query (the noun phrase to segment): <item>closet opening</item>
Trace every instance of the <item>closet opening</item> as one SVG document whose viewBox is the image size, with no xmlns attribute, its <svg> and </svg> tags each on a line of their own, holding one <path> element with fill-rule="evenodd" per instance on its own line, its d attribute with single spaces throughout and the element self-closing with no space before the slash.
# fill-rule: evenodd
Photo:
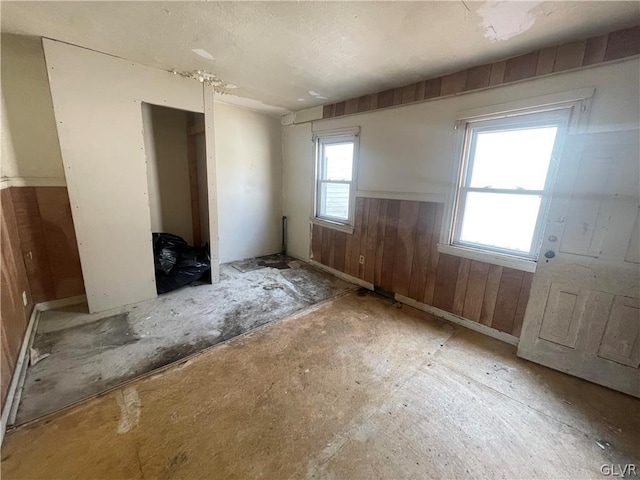
<svg viewBox="0 0 640 480">
<path fill-rule="evenodd" d="M 144 103 L 142 109 L 147 170 L 148 194 L 155 272 L 157 294 L 165 293 L 185 286 L 211 282 L 210 267 L 210 243 L 204 114 Z"/>
</svg>

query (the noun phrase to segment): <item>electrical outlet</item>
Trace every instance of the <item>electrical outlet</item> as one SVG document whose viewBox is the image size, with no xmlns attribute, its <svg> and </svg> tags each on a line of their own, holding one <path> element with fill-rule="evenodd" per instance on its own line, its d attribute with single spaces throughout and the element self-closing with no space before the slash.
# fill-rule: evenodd
<svg viewBox="0 0 640 480">
<path fill-rule="evenodd" d="M 364 264 L 365 263 L 365 259 L 364 255 L 360 255 L 359 258 L 359 262 L 360 264 Z"/>
<path fill-rule="evenodd" d="M 22 293 L 22 297 L 24 306 L 27 306 L 28 301 L 26 291 L 23 291 Z"/>
</svg>

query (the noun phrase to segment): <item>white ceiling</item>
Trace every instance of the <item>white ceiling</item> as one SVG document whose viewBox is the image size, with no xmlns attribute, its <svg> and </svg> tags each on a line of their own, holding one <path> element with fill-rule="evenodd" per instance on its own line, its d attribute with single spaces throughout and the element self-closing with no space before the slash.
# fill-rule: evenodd
<svg viewBox="0 0 640 480">
<path fill-rule="evenodd" d="M 468 0 L 436 2 L 159 2 L 1 2 L 2 32 L 49 37 L 164 69 L 191 70 L 202 69 L 216 74 L 225 81 L 239 86 L 233 93 L 244 98 L 247 106 L 259 109 L 262 104 L 296 110 L 342 100 L 520 54 L 543 47 L 640 24 L 640 2 L 581 1 L 571 2 L 476 2 Z M 212 56 L 213 60 L 198 56 L 193 49 L 202 49 Z"/>
</svg>

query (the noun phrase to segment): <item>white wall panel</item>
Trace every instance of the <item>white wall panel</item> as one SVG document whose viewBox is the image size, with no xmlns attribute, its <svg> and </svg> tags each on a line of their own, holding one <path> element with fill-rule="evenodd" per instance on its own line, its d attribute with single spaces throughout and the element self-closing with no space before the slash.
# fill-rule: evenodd
<svg viewBox="0 0 640 480">
<path fill-rule="evenodd" d="M 390 198 L 422 197 L 440 199 L 446 198 L 454 182 L 456 165 L 454 124 L 465 111 L 586 88 L 596 87 L 587 129 L 589 133 L 638 129 L 640 121 L 638 102 L 640 95 L 640 66 L 637 57 L 616 63 L 551 76 L 415 104 L 301 124 L 295 127 L 283 127 L 285 195 L 285 208 L 296 237 L 292 244 L 301 244 L 296 249 L 297 253 L 306 252 L 302 245 L 309 245 L 308 218 L 311 212 L 311 203 L 304 198 L 303 192 L 313 188 L 313 176 L 309 169 L 313 158 L 308 124 L 315 131 L 354 127 L 361 127 L 357 188 L 368 196 Z M 305 234 L 305 239 L 296 238 Z"/>
<path fill-rule="evenodd" d="M 43 42 L 58 132 L 90 310 L 97 311 L 151 298 L 156 295 L 151 239 L 151 231 L 141 105 L 144 102 L 204 113 L 203 88 L 198 82 L 125 60 L 44 38 Z M 215 163 L 208 162 L 208 176 L 215 178 Z M 212 101 L 206 124 L 212 122 Z M 217 258 L 215 242 L 212 246 L 212 257 Z M 207 128 L 207 136 L 213 136 L 213 129 Z M 214 192 L 210 184 L 210 200 Z"/>
<path fill-rule="evenodd" d="M 279 119 L 228 104 L 216 103 L 215 114 L 216 163 L 217 167 L 220 247 L 220 262 L 224 263 L 242 259 L 276 253 L 281 250 L 282 176 L 281 126 Z"/>
</svg>

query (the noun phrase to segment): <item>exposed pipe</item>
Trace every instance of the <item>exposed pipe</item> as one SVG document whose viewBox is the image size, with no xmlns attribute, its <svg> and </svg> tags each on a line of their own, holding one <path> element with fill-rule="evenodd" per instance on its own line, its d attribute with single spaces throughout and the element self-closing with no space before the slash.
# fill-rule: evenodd
<svg viewBox="0 0 640 480">
<path fill-rule="evenodd" d="M 287 240 L 286 242 L 287 234 L 287 218 L 286 216 L 282 216 L 282 249 L 281 253 L 286 256 L 287 248 Z"/>
</svg>

